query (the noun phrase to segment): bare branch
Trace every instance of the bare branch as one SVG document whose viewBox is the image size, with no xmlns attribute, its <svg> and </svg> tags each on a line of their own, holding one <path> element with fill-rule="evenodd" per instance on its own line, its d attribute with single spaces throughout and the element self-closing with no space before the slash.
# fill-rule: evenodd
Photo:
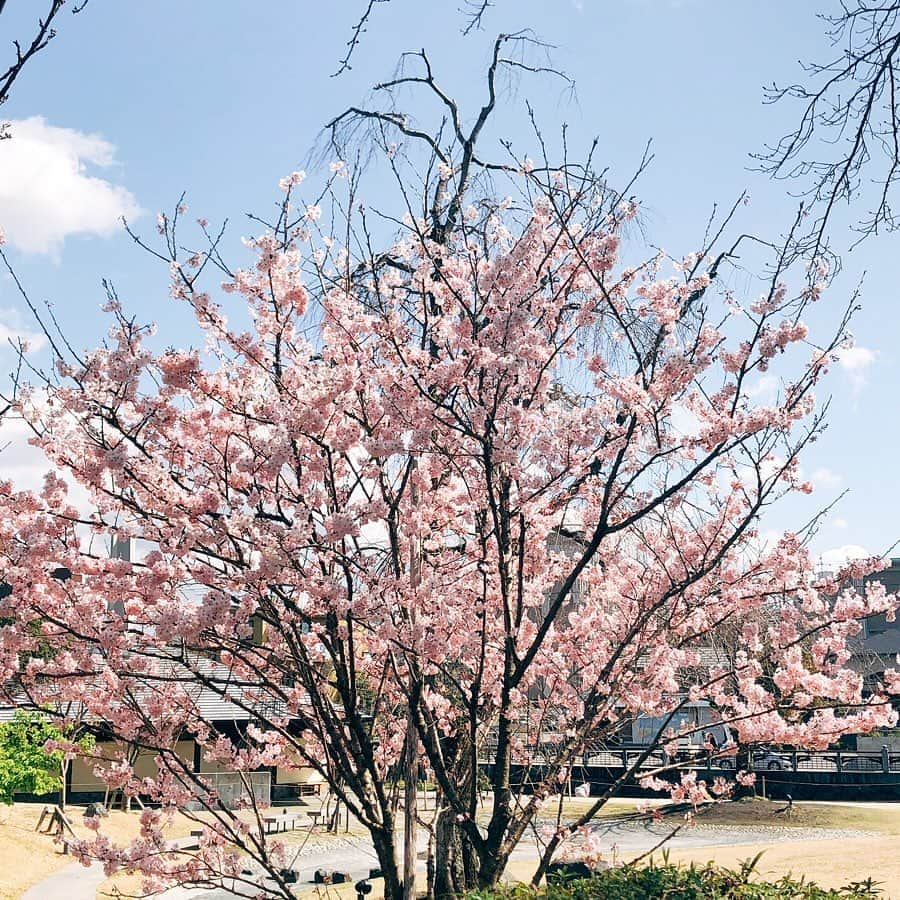
<svg viewBox="0 0 900 900">
<path fill-rule="evenodd" d="M 26 48 L 18 40 L 12 41 L 15 48 L 15 59 L 0 76 L 0 104 L 6 102 L 13 85 L 30 59 L 46 47 L 56 35 L 56 29 L 52 26 L 65 4 L 65 0 L 50 0 L 49 8 L 44 17 L 38 20 L 36 34 Z M 84 0 L 79 4 L 74 5 L 72 12 L 77 14 L 85 8 L 90 0 Z M 0 14 L 4 12 L 6 0 L 0 0 Z M 4 127 L 0 136 L 9 136 Z"/>
<path fill-rule="evenodd" d="M 353 28 L 350 40 L 347 43 L 347 51 L 344 57 L 340 61 L 338 69 L 331 76 L 336 77 L 352 68 L 350 61 L 361 40 L 367 29 L 368 24 L 376 4 L 390 2 L 390 0 L 369 0 L 365 10 L 357 21 Z"/>
<path fill-rule="evenodd" d="M 852 4 L 842 2 L 839 14 L 818 16 L 826 28 L 826 34 L 838 52 L 830 61 L 804 64 L 805 80 L 788 86 L 772 85 L 765 93 L 766 102 L 797 101 L 802 108 L 795 128 L 754 156 L 762 170 L 777 178 L 796 180 L 803 195 L 809 197 L 810 226 L 802 236 L 797 249 L 811 256 L 822 255 L 827 248 L 827 231 L 839 206 L 860 198 L 868 207 L 853 227 L 860 237 L 896 229 L 898 223 L 891 206 L 891 193 L 900 176 L 900 112 L 896 88 L 900 58 L 900 2 L 879 3 L 872 0 L 853 0 Z M 876 190 L 868 200 L 869 184 Z"/>
</svg>

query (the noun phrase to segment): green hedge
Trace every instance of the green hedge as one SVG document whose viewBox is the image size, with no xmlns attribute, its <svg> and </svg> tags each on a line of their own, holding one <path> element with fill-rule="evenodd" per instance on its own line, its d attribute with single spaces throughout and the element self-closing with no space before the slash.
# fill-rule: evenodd
<svg viewBox="0 0 900 900">
<path fill-rule="evenodd" d="M 729 870 L 712 865 L 683 867 L 667 863 L 643 867 L 623 866 L 603 870 L 593 877 L 552 885 L 536 890 L 524 885 L 505 886 L 491 892 L 474 892 L 469 900 L 658 900 L 769 900 L 870 900 L 884 896 L 871 880 L 837 889 L 827 889 L 805 880 L 786 876 L 772 883 L 752 878 L 757 858 L 742 865 L 741 870 Z"/>
</svg>

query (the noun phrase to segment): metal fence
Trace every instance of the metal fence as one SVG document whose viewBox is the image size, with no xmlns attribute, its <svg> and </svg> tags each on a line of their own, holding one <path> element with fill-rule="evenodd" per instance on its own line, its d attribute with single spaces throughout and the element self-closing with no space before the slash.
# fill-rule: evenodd
<svg viewBox="0 0 900 900">
<path fill-rule="evenodd" d="M 900 755 L 886 747 L 879 751 L 856 751 L 852 750 L 818 751 L 755 747 L 748 750 L 751 768 L 755 771 L 858 773 L 900 773 Z M 675 757 L 671 758 L 660 748 L 652 751 L 640 765 L 640 769 L 655 769 L 677 762 L 682 766 L 706 769 L 734 770 L 737 760 L 735 749 L 710 752 L 704 747 L 679 748 Z M 637 764 L 644 751 L 637 747 L 611 747 L 607 745 L 596 745 L 588 748 L 573 761 L 573 766 L 627 769 Z M 518 752 L 514 761 L 517 765 L 540 766 L 552 764 L 560 748 L 550 742 Z M 490 765 L 494 748 L 488 743 L 483 747 L 479 762 L 483 765 Z M 746 755 L 742 764 L 746 766 Z"/>
<path fill-rule="evenodd" d="M 900 773 L 900 754 L 891 752 L 886 748 L 879 752 L 843 751 L 814 752 L 786 749 L 755 748 L 750 752 L 751 766 L 754 771 L 824 772 L 847 773 Z M 634 749 L 620 749 L 596 748 L 585 752 L 582 762 L 584 766 L 598 766 L 610 768 L 631 768 L 638 760 L 642 752 Z M 698 768 L 735 769 L 736 759 L 734 755 L 712 753 L 703 749 L 680 750 L 676 759 L 687 766 Z M 642 764 L 641 768 L 652 769 L 674 762 L 661 751 L 653 751 Z"/>
</svg>

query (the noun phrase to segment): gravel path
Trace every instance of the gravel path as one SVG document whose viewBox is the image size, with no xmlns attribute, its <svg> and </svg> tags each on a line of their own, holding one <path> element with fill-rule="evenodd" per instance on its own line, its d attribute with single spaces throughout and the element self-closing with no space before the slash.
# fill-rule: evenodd
<svg viewBox="0 0 900 900">
<path fill-rule="evenodd" d="M 695 824 L 683 828 L 664 845 L 670 849 L 681 849 L 711 846 L 839 839 L 869 836 L 871 832 L 849 829 L 831 829 L 781 826 L 729 826 L 706 824 Z M 288 852 L 300 876 L 298 887 L 310 886 L 316 869 L 346 872 L 355 881 L 367 876 L 378 861 L 367 838 L 352 835 L 320 836 L 312 835 Z M 59 871 L 25 893 L 22 900 L 95 900 L 97 888 L 105 879 L 102 867 L 97 864 L 87 868 L 75 863 Z M 629 823 L 598 823 L 593 830 L 601 835 L 601 846 L 612 856 L 626 859 L 656 847 L 672 830 L 676 823 Z M 196 889 L 174 888 L 161 895 L 168 900 L 232 900 L 237 895 L 228 889 Z M 515 860 L 537 859 L 536 845 L 523 841 L 513 854 Z M 420 843 L 420 857 L 425 849 L 424 838 Z"/>
<path fill-rule="evenodd" d="M 789 841 L 811 841 L 863 837 L 873 833 L 854 829 L 815 828 L 780 826 L 733 826 L 706 824 L 687 825 L 665 843 L 666 848 L 679 849 L 712 846 Z M 678 826 L 675 822 L 660 823 L 636 823 L 597 825 L 593 830 L 601 836 L 601 847 L 607 851 L 627 856 L 643 853 L 658 844 Z"/>
<path fill-rule="evenodd" d="M 725 826 L 700 824 L 686 827 L 664 845 L 675 849 L 785 841 L 813 841 L 867 836 L 872 833 L 859 830 L 757 826 Z M 314 871 L 320 868 L 348 873 L 354 881 L 368 875 L 368 870 L 378 864 L 366 838 L 340 836 L 326 839 L 312 838 L 297 854 L 294 864 L 299 874 L 299 886 L 308 887 L 312 882 Z M 628 858 L 654 848 L 674 828 L 671 823 L 627 823 L 598 825 L 595 830 L 601 834 L 602 845 L 610 854 Z M 165 900 L 231 900 L 235 895 L 226 890 L 198 890 L 175 888 L 164 894 Z M 513 854 L 513 860 L 537 859 L 538 854 L 535 845 L 523 841 Z"/>
</svg>

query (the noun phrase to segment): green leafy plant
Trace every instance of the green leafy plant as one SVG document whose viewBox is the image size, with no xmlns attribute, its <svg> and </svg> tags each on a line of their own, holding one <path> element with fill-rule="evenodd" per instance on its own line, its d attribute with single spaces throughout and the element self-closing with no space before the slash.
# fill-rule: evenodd
<svg viewBox="0 0 900 900">
<path fill-rule="evenodd" d="M 718 867 L 713 864 L 682 866 L 669 863 L 665 857 L 663 863 L 644 866 L 619 866 L 600 871 L 594 877 L 571 880 L 537 889 L 521 884 L 469 894 L 470 900 L 658 900 L 763 900 L 873 900 L 884 896 L 871 879 L 835 889 L 825 888 L 804 879 L 786 875 L 775 881 L 761 881 L 752 878 L 761 854 L 745 862 L 737 870 Z"/>
<path fill-rule="evenodd" d="M 61 750 L 49 751 L 45 749 L 47 742 L 71 739 L 71 736 L 40 713 L 28 712 L 17 712 L 12 721 L 0 725 L 0 803 L 11 804 L 16 793 L 44 794 L 59 790 L 62 786 L 67 766 L 66 754 Z M 83 736 L 78 743 L 86 749 L 93 739 Z"/>
</svg>

